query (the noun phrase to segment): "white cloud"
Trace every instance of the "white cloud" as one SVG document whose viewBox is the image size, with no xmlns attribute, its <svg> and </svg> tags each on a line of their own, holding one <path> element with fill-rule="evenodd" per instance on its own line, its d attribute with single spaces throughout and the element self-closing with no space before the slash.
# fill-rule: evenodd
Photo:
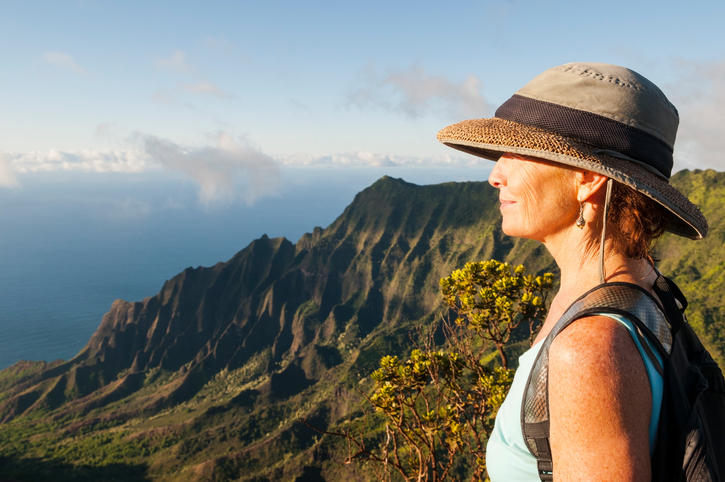
<svg viewBox="0 0 725 482">
<path fill-rule="evenodd" d="M 212 83 L 204 81 L 200 81 L 193 84 L 180 84 L 180 87 L 185 90 L 194 93 L 208 95 L 216 97 L 225 98 L 233 97 L 232 95 L 224 91 L 218 86 Z"/>
<path fill-rule="evenodd" d="M 157 69 L 162 70 L 167 70 L 175 73 L 196 75 L 197 71 L 186 61 L 186 55 L 184 51 L 176 50 L 168 57 L 158 58 L 154 58 L 154 64 Z"/>
<path fill-rule="evenodd" d="M 185 52 L 178 50 L 174 50 L 170 57 L 160 58 L 154 58 L 154 64 L 157 69 L 164 70 L 192 78 L 194 82 L 178 83 L 172 89 L 164 88 L 159 89 L 152 97 L 152 100 L 160 103 L 169 104 L 175 103 L 177 94 L 185 92 L 207 97 L 228 98 L 233 97 L 233 95 L 223 90 L 215 83 L 207 79 L 195 68 L 187 62 Z"/>
<path fill-rule="evenodd" d="M 118 150 L 106 149 L 74 151 L 49 150 L 24 153 L 0 152 L 0 186 L 16 186 L 15 173 L 29 173 L 63 171 L 109 173 L 139 173 L 154 170 L 162 167 L 185 173 L 200 184 L 209 184 L 206 192 L 213 193 L 217 187 L 213 187 L 214 182 L 222 188 L 237 175 L 248 175 L 260 181 L 268 174 L 274 179 L 278 174 L 278 166 L 301 167 L 305 166 L 352 167 L 385 167 L 408 166 L 431 167 L 475 167 L 490 162 L 474 156 L 443 155 L 427 157 L 403 156 L 390 153 L 377 153 L 366 151 L 325 154 L 298 154 L 272 157 L 264 154 L 244 141 L 236 141 L 228 134 L 220 133 L 213 146 L 186 148 L 167 140 L 148 135 L 136 135 L 143 142 L 143 149 Z M 100 124 L 98 130 L 102 133 L 109 124 Z M 209 200 L 215 198 L 211 193 Z"/>
<path fill-rule="evenodd" d="M 71 171 L 88 172 L 139 173 L 145 171 L 152 167 L 145 153 L 141 151 L 131 150 L 114 150 L 108 149 L 90 150 L 76 151 L 61 151 L 57 150 L 41 151 L 36 151 L 20 154 L 6 152 L 1 154 L 15 173 L 27 173 L 57 171 Z"/>
<path fill-rule="evenodd" d="M 388 110 L 397 111 L 414 118 L 420 117 L 433 112 L 442 113 L 454 119 L 488 117 L 493 107 L 487 102 L 482 93 L 482 83 L 477 76 L 470 74 L 462 82 L 455 82 L 443 76 L 429 74 L 421 67 L 413 67 L 407 70 L 392 70 L 386 76 L 380 79 L 372 69 L 368 69 L 366 86 L 355 91 L 348 96 L 349 102 L 362 108 L 369 106 L 377 106 Z"/>
<path fill-rule="evenodd" d="M 481 158 L 470 156 L 442 155 L 429 157 L 403 156 L 362 151 L 358 152 L 321 155 L 300 154 L 278 157 L 279 162 L 286 166 L 318 166 L 341 167 L 419 167 L 423 168 L 430 167 L 477 167 L 487 165 L 491 162 Z"/>
<path fill-rule="evenodd" d="M 145 151 L 152 159 L 168 169 L 184 173 L 200 186 L 199 200 L 207 205 L 213 202 L 233 200 L 238 183 L 244 184 L 242 198 L 249 204 L 264 195 L 273 193 L 279 181 L 280 173 L 277 164 L 273 159 L 245 141 L 235 141 L 229 134 L 219 133 L 216 140 L 216 145 L 193 148 L 182 147 L 171 141 L 152 136 L 142 136 Z"/>
<path fill-rule="evenodd" d="M 280 161 L 283 165 L 290 166 L 332 166 L 355 167 L 364 167 L 395 166 L 396 164 L 389 154 L 378 154 L 366 151 L 360 152 L 317 155 L 300 154 L 280 157 Z"/>
<path fill-rule="evenodd" d="M 676 169 L 701 169 L 712 168 L 720 171 L 725 170 L 725 81 L 725 59 L 720 61 L 706 64 L 687 64 L 681 65 L 687 73 L 680 83 L 672 87 L 673 99 L 679 110 L 681 121 L 675 151 Z"/>
<path fill-rule="evenodd" d="M 237 140 L 223 131 L 209 144 L 195 147 L 181 146 L 169 140 L 137 133 L 134 138 L 142 144 L 139 149 L 118 150 L 108 149 L 73 151 L 52 150 L 23 153 L 0 152 L 0 187 L 14 187 L 19 185 L 16 175 L 60 171 L 130 174 L 147 172 L 162 169 L 182 173 L 199 186 L 199 201 L 205 205 L 241 199 L 248 203 L 275 193 L 281 179 L 280 167 L 297 168 L 301 167 L 338 169 L 345 168 L 452 168 L 468 167 L 477 169 L 488 166 L 490 162 L 473 156 L 441 155 L 429 157 L 402 156 L 389 153 L 377 153 L 366 151 L 317 155 L 301 154 L 270 157 L 244 139 Z M 142 215 L 149 209 L 131 199 L 115 208 L 119 215 Z M 113 125 L 101 124 L 97 129 L 103 135 Z M 172 203 L 164 208 L 177 209 L 182 207 Z"/>
<path fill-rule="evenodd" d="M 62 69 L 70 71 L 78 75 L 83 75 L 86 73 L 84 69 L 77 64 L 71 56 L 60 52 L 45 52 L 43 55 L 43 60 Z"/>
<path fill-rule="evenodd" d="M 114 150 L 108 149 L 75 151 L 71 152 L 55 150 L 22 153 L 0 152 L 0 187 L 12 187 L 18 185 L 16 174 L 61 171 L 108 173 L 140 173 L 162 168 L 183 173 L 199 185 L 199 200 L 206 205 L 216 202 L 233 200 L 241 188 L 240 198 L 250 203 L 264 195 L 273 193 L 279 181 L 280 174 L 276 161 L 244 141 L 236 141 L 227 133 L 219 133 L 213 145 L 191 148 L 180 146 L 171 141 L 148 135 L 138 135 L 144 146 L 139 150 Z M 141 213 L 145 210 L 131 199 L 127 204 L 117 208 L 119 212 Z"/>
<path fill-rule="evenodd" d="M 96 136 L 99 137 L 108 137 L 110 136 L 115 123 L 101 123 L 97 126 L 96 131 Z"/>
<path fill-rule="evenodd" d="M 0 153 L 0 187 L 16 187 L 19 185 L 10 163 L 11 157 L 6 153 Z"/>
<path fill-rule="evenodd" d="M 280 179 L 280 174 L 276 161 L 245 141 L 236 141 L 227 133 L 219 133 L 216 138 L 214 144 L 195 148 L 183 147 L 168 140 L 148 135 L 136 135 L 143 145 L 142 149 L 116 150 L 108 149 L 73 151 L 52 150 L 23 153 L 0 152 L 0 187 L 12 187 L 18 185 L 16 174 L 62 171 L 109 173 L 141 173 L 162 168 L 183 173 L 200 186 L 199 199 L 205 206 L 213 202 L 229 201 L 239 197 L 250 203 L 262 196 L 273 193 Z M 140 213 L 145 210 L 131 199 L 127 204 L 119 207 L 118 211 Z M 105 131 L 105 125 L 99 125 L 99 132 Z"/>
</svg>

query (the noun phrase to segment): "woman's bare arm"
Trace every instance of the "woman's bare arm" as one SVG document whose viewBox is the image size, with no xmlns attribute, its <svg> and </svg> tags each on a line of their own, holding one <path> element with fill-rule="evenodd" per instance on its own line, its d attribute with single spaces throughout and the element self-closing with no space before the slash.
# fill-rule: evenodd
<svg viewBox="0 0 725 482">
<path fill-rule="evenodd" d="M 651 391 L 643 360 L 630 334 L 625 327 L 612 318 L 601 316 L 594 316 L 579 320 L 559 334 L 550 348 L 549 383 L 549 395 L 551 426 L 551 444 L 555 478 L 556 482 L 589 480 L 651 481 L 649 447 L 649 425 L 652 403 Z"/>
</svg>

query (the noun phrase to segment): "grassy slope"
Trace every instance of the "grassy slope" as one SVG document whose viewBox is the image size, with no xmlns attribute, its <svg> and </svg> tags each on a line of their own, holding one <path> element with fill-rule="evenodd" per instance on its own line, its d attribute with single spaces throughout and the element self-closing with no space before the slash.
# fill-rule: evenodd
<svg viewBox="0 0 725 482">
<path fill-rule="evenodd" d="M 281 355 L 263 346 L 241 366 L 217 370 L 189 399 L 151 412 L 140 409 L 181 381 L 182 373 L 157 367 L 145 369 L 140 386 L 129 395 L 88 411 L 67 411 L 72 402 L 58 408 L 38 409 L 0 425 L 0 477 L 15 480 L 255 480 L 311 480 L 370 480 L 365 465 L 338 465 L 345 448 L 338 441 L 319 436 L 296 420 L 299 414 L 321 427 L 333 427 L 361 410 L 358 389 L 367 390 L 370 382 L 366 378 L 384 354 L 404 354 L 410 347 L 408 332 L 417 324 L 430 322 L 440 311 L 437 293 L 437 279 L 469 260 L 495 258 L 524 263 L 534 272 L 552 268 L 551 259 L 542 247 L 528 241 L 508 239 L 500 234 L 500 216 L 495 208 L 495 193 L 485 185 L 470 183 L 420 187 L 387 178 L 376 183 L 361 194 L 329 228 L 304 236 L 296 246 L 296 267 L 312 278 L 318 273 L 340 277 L 312 290 L 311 298 L 296 309 L 293 346 Z M 698 243 L 667 236 L 660 244 L 661 269 L 675 279 L 692 301 L 691 320 L 720 358 L 725 334 L 722 304 L 723 227 L 719 208 L 725 199 L 725 174 L 708 172 L 679 173 L 672 181 L 701 205 L 713 228 L 710 237 Z M 28 362 L 0 372 L 0 402 L 8 397 L 10 388 L 48 368 L 45 364 Z M 325 306 L 334 297 L 336 305 Z"/>
<path fill-rule="evenodd" d="M 688 318 L 720 365 L 725 367 L 725 213 L 722 208 L 725 204 L 725 173 L 709 170 L 705 171 L 680 172 L 673 176 L 671 184 L 687 194 L 692 201 L 699 206 L 710 225 L 710 232 L 704 240 L 693 241 L 667 234 L 658 245 L 657 252 L 662 261 L 658 264 L 661 271 L 676 282 L 689 301 Z"/>
</svg>

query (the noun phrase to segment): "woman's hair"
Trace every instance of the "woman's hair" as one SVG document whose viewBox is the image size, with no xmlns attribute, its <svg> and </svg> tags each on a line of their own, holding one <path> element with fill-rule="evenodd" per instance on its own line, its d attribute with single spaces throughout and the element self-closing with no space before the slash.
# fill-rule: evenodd
<svg viewBox="0 0 725 482">
<path fill-rule="evenodd" d="M 660 204 L 647 196 L 619 182 L 613 182 L 610 209 L 607 221 L 607 228 L 612 228 L 614 242 L 618 249 L 622 249 L 628 257 L 636 259 L 652 259 L 651 252 L 654 245 L 654 241 L 664 233 L 668 224 L 668 213 Z"/>
</svg>

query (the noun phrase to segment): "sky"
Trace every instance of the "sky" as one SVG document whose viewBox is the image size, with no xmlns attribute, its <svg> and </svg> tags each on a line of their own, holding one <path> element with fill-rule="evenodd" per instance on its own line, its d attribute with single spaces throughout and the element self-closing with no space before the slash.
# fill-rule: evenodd
<svg viewBox="0 0 725 482">
<path fill-rule="evenodd" d="M 682 119 L 675 151 L 675 169 L 712 168 L 725 171 L 725 130 L 725 2 L 610 0 L 606 2 L 533 0 L 445 2 L 411 1 L 208 1 L 0 0 L 0 332 L 0 369 L 20 359 L 69 359 L 83 346 L 114 299 L 136 300 L 155 294 L 165 281 L 188 266 L 208 266 L 227 259 L 263 233 L 296 241 L 306 231 L 329 225 L 358 192 L 385 174 L 419 184 L 487 179 L 493 163 L 444 147 L 435 140 L 439 129 L 464 119 L 488 117 L 517 90 L 547 68 L 575 61 L 612 63 L 627 66 L 655 82 L 678 108 Z"/>
<path fill-rule="evenodd" d="M 410 177 L 429 168 L 446 168 L 473 179 L 484 178 L 491 164 L 440 145 L 434 136 L 441 127 L 468 118 L 492 116 L 495 108 L 537 74 L 550 67 L 572 61 L 606 62 L 628 66 L 658 84 L 681 111 L 675 168 L 725 168 L 721 155 L 725 150 L 725 1 L 613 1 L 603 2 L 531 0 L 459 2 L 223 1 L 52 1 L 0 2 L 0 66 L 0 188 L 18 192 L 41 173 L 65 171 L 68 190 L 88 173 L 107 173 L 116 179 L 150 172 L 195 183 L 199 203 L 211 209 L 220 204 L 262 202 L 282 189 L 283 173 L 292 169 L 324 170 L 359 168 L 386 168 L 397 177 Z"/>
</svg>

